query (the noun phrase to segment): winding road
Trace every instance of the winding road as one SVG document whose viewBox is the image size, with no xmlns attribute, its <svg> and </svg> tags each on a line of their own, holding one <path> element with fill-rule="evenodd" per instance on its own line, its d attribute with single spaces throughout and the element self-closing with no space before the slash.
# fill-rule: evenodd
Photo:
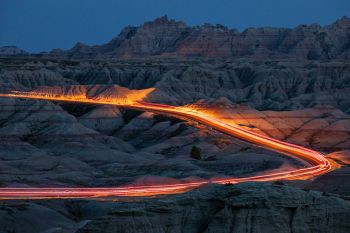
<svg viewBox="0 0 350 233">
<path fill-rule="evenodd" d="M 151 103 L 140 101 L 132 103 L 118 103 L 117 101 L 82 98 L 76 98 L 61 96 L 52 96 L 27 92 L 13 92 L 8 94 L 0 94 L 0 97 L 21 98 L 82 103 L 110 105 L 116 105 L 120 107 L 153 112 L 163 114 L 169 114 L 180 117 L 184 117 L 201 123 L 221 132 L 246 141 L 277 151 L 281 152 L 286 155 L 294 156 L 307 162 L 312 166 L 309 167 L 283 172 L 272 172 L 268 174 L 239 178 L 230 177 L 228 178 L 213 178 L 209 180 L 204 180 L 192 182 L 179 181 L 178 183 L 172 184 L 146 185 L 129 185 L 114 187 L 100 188 L 0 188 L 0 199 L 42 199 L 75 198 L 95 198 L 118 197 L 146 197 L 182 193 L 211 183 L 222 184 L 234 184 L 244 182 L 248 182 L 271 181 L 289 179 L 296 179 L 317 176 L 331 170 L 331 164 L 321 153 L 296 145 L 285 142 L 269 137 L 255 133 L 234 125 L 229 124 L 215 117 L 189 107 L 164 105 Z"/>
</svg>

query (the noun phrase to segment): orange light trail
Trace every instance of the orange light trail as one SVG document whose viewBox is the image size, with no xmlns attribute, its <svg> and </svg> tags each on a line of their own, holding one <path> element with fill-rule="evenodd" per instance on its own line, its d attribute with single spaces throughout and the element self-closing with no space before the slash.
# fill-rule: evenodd
<svg viewBox="0 0 350 233">
<path fill-rule="evenodd" d="M 291 171 L 273 172 L 268 174 L 239 178 L 230 177 L 222 178 L 213 178 L 208 180 L 194 181 L 180 181 L 174 184 L 140 185 L 129 185 L 114 187 L 100 188 L 0 188 L 0 199 L 48 199 L 71 198 L 95 198 L 118 197 L 147 197 L 160 195 L 179 194 L 211 183 L 222 184 L 235 184 L 243 182 L 255 182 L 307 178 L 320 175 L 331 170 L 331 164 L 321 153 L 299 146 L 256 133 L 228 123 L 216 117 L 199 110 L 184 106 L 172 106 L 161 104 L 157 104 L 140 101 L 129 102 L 124 100 L 116 100 L 90 99 L 85 97 L 59 96 L 54 96 L 43 93 L 27 92 L 12 92 L 8 94 L 0 94 L 0 97 L 22 98 L 57 101 L 94 104 L 115 105 L 120 107 L 173 115 L 190 119 L 211 127 L 216 130 L 221 132 L 270 149 L 292 155 L 307 162 L 312 165 L 306 168 L 296 169 Z"/>
</svg>

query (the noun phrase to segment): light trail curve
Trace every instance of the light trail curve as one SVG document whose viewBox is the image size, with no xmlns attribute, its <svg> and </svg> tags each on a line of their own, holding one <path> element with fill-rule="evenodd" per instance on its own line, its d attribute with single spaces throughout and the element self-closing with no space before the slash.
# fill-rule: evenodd
<svg viewBox="0 0 350 233">
<path fill-rule="evenodd" d="M 8 94 L 0 94 L 0 97 L 18 98 L 22 98 L 81 103 L 111 105 L 116 105 L 120 107 L 173 115 L 180 117 L 184 117 L 201 123 L 221 132 L 267 148 L 297 157 L 311 164 L 310 167 L 292 170 L 293 171 L 272 172 L 268 174 L 239 178 L 230 177 L 222 178 L 213 178 L 209 180 L 204 180 L 192 182 L 179 181 L 178 183 L 172 184 L 142 185 L 129 185 L 103 188 L 99 187 L 95 188 L 0 188 L 0 199 L 48 199 L 71 198 L 95 198 L 118 197 L 146 197 L 182 193 L 211 183 L 222 184 L 235 184 L 243 182 L 250 182 L 271 181 L 287 179 L 294 179 L 317 176 L 331 170 L 331 164 L 322 154 L 313 150 L 255 133 L 228 123 L 198 110 L 182 106 L 174 106 L 144 102 L 123 103 L 116 101 L 96 99 L 78 98 L 63 96 L 52 96 L 29 92 L 13 92 Z"/>
</svg>

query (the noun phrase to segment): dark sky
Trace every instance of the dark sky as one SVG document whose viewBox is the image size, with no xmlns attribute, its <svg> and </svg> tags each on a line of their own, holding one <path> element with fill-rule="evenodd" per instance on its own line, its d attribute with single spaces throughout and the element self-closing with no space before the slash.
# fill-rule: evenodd
<svg viewBox="0 0 350 233">
<path fill-rule="evenodd" d="M 199 25 L 207 22 L 215 24 L 219 23 L 232 28 L 237 28 L 241 30 L 247 27 L 269 26 L 284 27 L 293 27 L 300 24 L 318 23 L 322 25 L 328 24 L 345 15 L 350 16 L 350 0 L 0 0 L 0 46 L 7 45 L 15 45 L 28 51 L 35 52 L 46 51 L 56 48 L 70 48 L 78 41 L 89 44 L 99 44 L 104 43 L 115 37 L 124 26 L 131 25 L 138 25 L 162 15 L 167 14 L 169 18 L 185 21 L 188 25 Z"/>
</svg>

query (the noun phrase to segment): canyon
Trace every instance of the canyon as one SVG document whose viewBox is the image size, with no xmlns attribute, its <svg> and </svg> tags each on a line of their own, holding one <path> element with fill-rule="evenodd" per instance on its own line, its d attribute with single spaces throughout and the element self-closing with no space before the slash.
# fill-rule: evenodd
<svg viewBox="0 0 350 233">
<path fill-rule="evenodd" d="M 142 198 L 114 197 L 82 199 L 0 200 L 0 232 L 43 233 L 136 232 L 307 232 L 348 232 L 350 227 L 347 220 L 350 216 L 350 182 L 348 178 L 350 169 L 350 18 L 344 17 L 329 25 L 301 25 L 294 28 L 249 28 L 241 32 L 219 25 L 188 26 L 184 22 L 172 20 L 164 16 L 138 26 L 130 26 L 123 29 L 119 35 L 106 44 L 89 46 L 79 42 L 70 50 L 56 49 L 47 53 L 31 54 L 12 46 L 0 47 L 0 94 L 16 92 L 37 92 L 49 97 L 65 96 L 113 101 L 117 99 L 123 103 L 138 101 L 194 108 L 213 115 L 242 129 L 319 151 L 331 162 L 332 170 L 320 176 L 270 182 L 253 182 L 221 185 L 211 184 L 180 194 Z M 179 181 L 194 182 L 219 177 L 244 177 L 305 168 L 308 163 L 222 133 L 196 121 L 171 115 L 125 108 L 119 106 L 19 98 L 0 98 L 0 188 L 56 188 L 117 187 L 125 185 L 151 185 L 174 184 Z M 193 156 L 194 147 L 200 151 L 199 156 Z"/>
</svg>

